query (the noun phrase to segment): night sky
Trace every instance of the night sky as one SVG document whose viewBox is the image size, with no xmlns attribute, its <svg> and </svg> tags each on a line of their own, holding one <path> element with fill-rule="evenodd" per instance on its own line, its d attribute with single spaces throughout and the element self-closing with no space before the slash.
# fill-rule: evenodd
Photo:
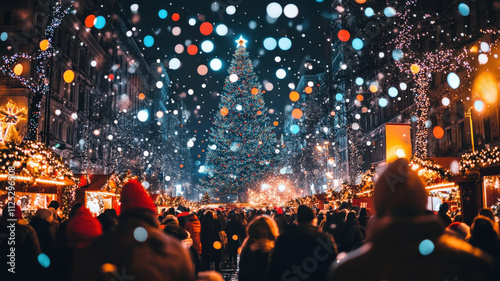
<svg viewBox="0 0 500 281">
<path fill-rule="evenodd" d="M 190 149 L 196 164 L 203 164 L 204 156 L 202 150 L 206 148 L 207 130 L 211 128 L 213 114 L 218 110 L 218 93 L 222 93 L 224 80 L 228 74 L 227 70 L 236 48 L 235 40 L 242 36 L 248 41 L 247 49 L 261 83 L 266 90 L 265 97 L 266 106 L 270 109 L 274 109 L 274 114 L 270 114 L 271 122 L 280 121 L 275 133 L 281 135 L 286 117 L 285 106 L 292 103 L 288 97 L 291 90 L 289 83 L 298 84 L 301 62 L 307 54 L 313 59 L 319 60 L 326 68 L 329 54 L 329 23 L 327 19 L 330 9 L 331 1 L 314 0 L 300 1 L 227 0 L 223 1 L 193 1 L 177 0 L 170 3 L 158 1 L 125 0 L 121 2 L 126 14 L 136 31 L 132 34 L 148 59 L 160 59 L 171 68 L 176 66 L 170 62 L 176 57 L 181 63 L 179 69 L 168 69 L 173 94 L 184 99 L 189 115 L 187 126 L 189 138 L 193 138 L 195 145 Z M 290 49 L 282 50 L 279 45 L 273 50 L 267 50 L 264 45 L 264 39 L 271 37 L 278 41 L 284 37 L 290 38 L 292 44 Z M 269 18 L 267 6 L 272 2 L 279 3 L 284 12 L 277 19 Z M 210 35 L 203 35 L 200 30 L 200 25 L 204 22 L 212 23 L 214 30 Z M 222 62 L 222 67 L 218 72 L 210 68 L 210 61 L 218 57 Z M 201 44 L 206 40 L 210 40 L 214 46 L 213 51 L 209 53 L 202 51 Z M 221 23 L 229 29 L 225 36 L 218 35 L 217 28 Z M 154 38 L 154 45 L 146 48 L 144 39 L 148 34 Z M 293 9 L 284 8 L 289 4 L 297 5 L 298 15 L 292 19 L 286 16 L 293 16 Z M 194 55 L 189 55 L 187 46 L 192 44 L 198 46 L 198 52 Z M 200 65 L 208 66 L 208 73 L 204 76 L 197 73 Z M 280 80 L 276 75 L 277 69 L 285 69 L 286 77 Z M 176 22 L 176 17 L 175 12 L 180 16 Z M 271 13 L 280 9 L 270 9 Z"/>
</svg>

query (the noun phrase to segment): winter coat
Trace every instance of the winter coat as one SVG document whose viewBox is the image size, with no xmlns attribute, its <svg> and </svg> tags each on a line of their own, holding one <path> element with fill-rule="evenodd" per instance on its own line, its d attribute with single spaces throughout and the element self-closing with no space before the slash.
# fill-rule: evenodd
<svg viewBox="0 0 500 281">
<path fill-rule="evenodd" d="M 186 223 L 185 228 L 190 234 L 192 239 L 193 239 L 193 245 L 199 255 L 201 255 L 202 251 L 202 246 L 201 239 L 200 234 L 201 236 L 201 224 L 196 215 L 197 214 L 190 214 Z"/>
<path fill-rule="evenodd" d="M 288 219 L 287 221 L 286 215 L 282 214 L 276 214 L 274 218 L 277 224 L 279 229 L 279 233 L 282 234 L 285 230 L 288 224 Z"/>
<path fill-rule="evenodd" d="M 108 233 L 98 238 L 87 248 L 75 254 L 73 265 L 72 280 L 113 280 L 144 280 L 167 281 L 194 281 L 194 270 L 189 254 L 177 239 L 168 236 L 159 229 L 159 224 L 153 213 L 149 211 L 143 211 L 135 209 L 121 214 L 119 224 L 114 232 Z M 147 239 L 138 230 L 143 227 L 147 233 Z"/>
<path fill-rule="evenodd" d="M 444 229 L 438 217 L 434 215 L 424 215 L 411 218 L 382 218 L 370 225 L 368 231 L 369 242 L 355 251 L 348 253 L 346 257 L 332 265 L 331 277 L 327 280 L 343 281 L 354 280 L 376 281 L 385 280 L 424 280 L 428 281 L 459 280 L 491 280 L 492 272 L 492 263 L 488 256 L 478 249 L 471 246 L 466 242 L 444 233 Z"/>
<path fill-rule="evenodd" d="M 55 225 L 43 219 L 36 217 L 32 217 L 31 221 L 29 224 L 35 231 L 37 235 L 40 244 L 41 252 L 45 254 L 52 260 L 54 259 L 57 248 L 56 237 L 56 229 Z"/>
<path fill-rule="evenodd" d="M 221 249 L 215 249 L 214 244 L 215 240 L 220 242 L 219 232 L 223 229 L 222 228 L 220 221 L 221 220 L 205 217 L 201 229 L 201 233 L 202 253 L 201 255 L 204 260 L 208 260 L 217 262 L 221 260 Z"/>
<path fill-rule="evenodd" d="M 41 254 L 40 246 L 36 232 L 31 226 L 19 223 L 15 223 L 15 245 L 9 245 L 8 238 L 10 235 L 11 228 L 6 228 L 11 222 L 5 222 L 7 223 L 0 226 L 0 280 L 43 280 L 41 274 L 45 274 L 46 270 L 42 268 L 36 258 Z M 14 274 L 7 271 L 10 267 L 8 263 L 10 252 L 10 247 L 15 247 L 15 272 Z"/>
<path fill-rule="evenodd" d="M 262 239 L 257 241 L 247 241 L 243 247 L 240 255 L 239 266 L 238 281 L 259 281 L 264 280 L 268 265 L 270 255 L 272 250 L 274 246 L 274 242 L 266 239 Z"/>
<path fill-rule="evenodd" d="M 312 225 L 299 225 L 286 231 L 277 238 L 273 252 L 270 261 L 266 280 L 270 281 L 293 280 L 308 280 L 315 281 L 324 279 L 327 273 L 329 267 L 337 255 L 337 250 L 332 236 L 322 232 Z"/>
<path fill-rule="evenodd" d="M 354 250 L 358 248 L 363 244 L 366 237 L 365 227 L 361 226 L 359 222 L 355 220 L 352 224 L 353 225 L 348 226 L 346 229 L 347 234 L 346 239 L 344 242 L 345 248 L 346 251 L 350 251 Z"/>
</svg>

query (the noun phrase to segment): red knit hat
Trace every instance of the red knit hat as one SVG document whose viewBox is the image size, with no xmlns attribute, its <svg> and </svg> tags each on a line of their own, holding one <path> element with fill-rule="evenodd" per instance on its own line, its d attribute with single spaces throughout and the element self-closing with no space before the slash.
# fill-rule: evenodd
<svg viewBox="0 0 500 281">
<path fill-rule="evenodd" d="M 140 182 L 134 179 L 127 182 L 123 187 L 121 195 L 121 212 L 123 213 L 135 208 L 141 209 L 145 209 L 154 212 L 156 211 L 156 207 L 153 201 L 144 188 Z"/>
<path fill-rule="evenodd" d="M 79 249 L 87 247 L 94 239 L 102 235 L 102 226 L 98 219 L 91 214 L 90 210 L 84 207 L 82 207 L 77 210 L 75 214 L 68 222 L 66 232 L 68 239 L 68 243 L 70 247 Z"/>
</svg>

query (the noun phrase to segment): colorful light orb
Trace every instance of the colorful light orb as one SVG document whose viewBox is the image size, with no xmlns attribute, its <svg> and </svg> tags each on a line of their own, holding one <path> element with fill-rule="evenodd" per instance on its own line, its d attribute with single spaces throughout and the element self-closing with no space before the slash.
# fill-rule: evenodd
<svg viewBox="0 0 500 281">
<path fill-rule="evenodd" d="M 343 29 L 339 31 L 337 35 L 340 41 L 345 42 L 346 42 L 350 39 L 350 35 L 349 31 Z"/>
<path fill-rule="evenodd" d="M 95 19 L 96 19 L 95 15 L 91 15 L 87 16 L 84 22 L 86 27 L 89 28 L 93 27 L 94 25 Z"/>
<path fill-rule="evenodd" d="M 296 119 L 298 119 L 302 118 L 303 114 L 302 110 L 298 108 L 296 108 L 292 110 L 292 117 Z"/>
<path fill-rule="evenodd" d="M 363 41 L 359 38 L 354 38 L 356 39 L 353 39 L 352 43 L 352 47 L 356 50 L 360 50 L 362 49 L 364 45 Z"/>
<path fill-rule="evenodd" d="M 438 126 L 435 126 L 433 130 L 433 134 L 436 139 L 439 139 L 443 138 L 444 134 L 444 131 L 442 127 Z"/>
<path fill-rule="evenodd" d="M 178 21 L 180 19 L 180 15 L 178 13 L 174 13 L 173 15 L 172 13 L 172 20 L 174 21 Z"/>
<path fill-rule="evenodd" d="M 214 249 L 218 250 L 221 249 L 222 245 L 221 242 L 217 241 L 216 240 L 213 244 Z"/>
<path fill-rule="evenodd" d="M 39 44 L 39 46 L 42 51 L 46 51 L 50 46 L 50 44 L 48 40 L 46 39 L 42 40 Z"/>
<path fill-rule="evenodd" d="M 213 31 L 213 25 L 209 22 L 205 22 L 201 24 L 199 29 L 201 34 L 206 36 L 210 35 Z"/>
<path fill-rule="evenodd" d="M 300 94 L 296 91 L 292 91 L 291 93 L 290 91 L 289 97 L 292 102 L 295 102 L 299 100 L 300 98 Z"/>
<path fill-rule="evenodd" d="M 162 19 L 166 19 L 168 15 L 168 12 L 164 9 L 160 9 L 158 13 L 159 18 Z"/>
<path fill-rule="evenodd" d="M 370 85 L 369 90 L 371 91 L 369 92 L 376 93 L 378 91 L 378 87 L 375 85 Z"/>
<path fill-rule="evenodd" d="M 384 15 L 387 17 L 393 17 L 397 14 L 396 10 L 392 7 L 386 7 L 384 10 Z"/>
<path fill-rule="evenodd" d="M 403 51 L 399 49 L 395 49 L 394 51 L 393 49 L 392 55 L 393 59 L 397 61 L 401 60 L 404 56 L 404 52 Z"/>
<path fill-rule="evenodd" d="M 278 126 L 279 124 L 279 122 L 278 121 L 274 121 L 273 124 L 274 126 Z"/>
<path fill-rule="evenodd" d="M 142 110 L 141 110 L 137 113 L 137 117 L 140 122 L 145 122 L 147 121 L 149 117 L 149 113 L 148 110 L 144 109 Z"/>
<path fill-rule="evenodd" d="M 367 3 L 365 2 L 368 0 L 356 0 L 356 3 L 361 4 Z"/>
<path fill-rule="evenodd" d="M 373 8 L 369 7 L 368 6 L 365 10 L 365 16 L 370 17 L 372 17 L 374 15 L 374 11 Z"/>
<path fill-rule="evenodd" d="M 144 93 L 140 93 L 138 96 L 139 100 L 144 100 L 146 96 L 145 95 Z"/>
<path fill-rule="evenodd" d="M 425 256 L 429 255 L 433 252 L 435 247 L 433 242 L 430 240 L 429 239 L 425 239 L 420 243 L 418 248 L 421 255 Z"/>
<path fill-rule="evenodd" d="M 475 100 L 474 107 L 477 112 L 479 112 L 483 111 L 484 107 L 484 102 L 480 100 L 477 100 L 476 102 Z"/>
<path fill-rule="evenodd" d="M 495 105 L 498 99 L 499 89 L 497 80 L 492 72 L 488 71 L 484 71 L 479 73 L 475 79 L 473 85 L 472 92 L 478 95 L 488 104 Z"/>
<path fill-rule="evenodd" d="M 313 90 L 311 86 L 310 88 L 309 86 L 305 88 L 305 93 L 307 94 L 311 94 Z"/>
<path fill-rule="evenodd" d="M 156 115 L 158 119 L 159 118 L 162 118 L 164 115 L 163 111 L 157 111 Z"/>
<path fill-rule="evenodd" d="M 417 64 L 412 64 L 410 68 L 411 72 L 414 74 L 418 74 L 420 71 L 420 66 Z"/>
<path fill-rule="evenodd" d="M 389 96 L 394 98 L 395 97 L 398 95 L 398 91 L 397 88 L 393 87 L 390 87 L 388 90 L 388 92 Z"/>
<path fill-rule="evenodd" d="M 342 101 L 343 97 L 343 94 L 339 93 L 337 93 L 335 97 L 336 100 L 338 101 Z"/>
<path fill-rule="evenodd" d="M 460 3 L 458 6 L 458 10 L 460 14 L 460 15 L 464 16 L 468 16 L 470 13 L 470 9 L 468 5 L 464 3 Z"/>
<path fill-rule="evenodd" d="M 228 108 L 224 107 L 222 109 L 221 107 L 220 114 L 223 116 L 227 116 L 229 112 Z"/>
<path fill-rule="evenodd" d="M 74 72 L 71 70 L 66 70 L 63 74 L 63 78 L 66 83 L 70 83 L 74 81 L 75 76 Z"/>
<path fill-rule="evenodd" d="M 148 47 L 152 47 L 154 44 L 154 38 L 150 35 L 148 35 L 144 37 L 144 41 L 143 41 L 145 46 Z"/>
<path fill-rule="evenodd" d="M 210 61 L 210 66 L 212 70 L 217 71 L 221 69 L 222 67 L 222 61 L 220 59 L 216 58 Z"/>
<path fill-rule="evenodd" d="M 295 134 L 299 133 L 300 129 L 301 128 L 297 125 L 295 124 L 291 126 L 290 129 L 291 133 Z"/>
<path fill-rule="evenodd" d="M 202 42 L 201 47 L 202 51 L 206 53 L 208 53 L 212 52 L 214 48 L 214 44 L 210 40 L 206 40 Z"/>
<path fill-rule="evenodd" d="M 380 98 L 378 104 L 379 102 L 379 106 L 384 107 L 386 107 L 388 104 L 388 100 L 385 98 Z"/>
<path fill-rule="evenodd" d="M 104 17 L 102 16 L 97 16 L 94 21 L 94 26 L 96 29 L 100 29 L 104 28 L 104 27 L 106 23 L 106 21 Z"/>
<path fill-rule="evenodd" d="M 450 99 L 447 97 L 443 97 L 441 103 L 442 101 L 442 105 L 445 106 L 445 107 L 450 105 Z"/>
<path fill-rule="evenodd" d="M 2 32 L 0 35 L 0 40 L 2 41 L 6 41 L 8 38 L 8 33 L 6 32 Z"/>
<path fill-rule="evenodd" d="M 284 37 L 280 39 L 279 38 L 278 45 L 281 50 L 285 51 L 289 50 L 292 46 L 292 42 L 289 38 L 285 37 Z"/>
<path fill-rule="evenodd" d="M 356 99 L 361 102 L 361 101 L 365 100 L 364 99 L 363 95 L 359 94 L 356 96 Z"/>
<path fill-rule="evenodd" d="M 361 86 L 363 85 L 364 81 L 364 79 L 360 77 L 357 77 L 355 81 L 356 85 Z"/>
<path fill-rule="evenodd" d="M 19 63 L 15 65 L 13 71 L 15 75 L 20 76 L 23 72 L 23 68 L 22 64 Z"/>
<path fill-rule="evenodd" d="M 266 8 L 267 15 L 271 18 L 276 19 L 280 17 L 283 11 L 282 7 L 279 3 L 273 2 L 269 4 L 268 4 Z"/>
<path fill-rule="evenodd" d="M 457 89 L 460 85 L 460 79 L 458 75 L 452 72 L 450 72 L 447 77 L 447 81 L 449 85 L 452 89 Z"/>
<path fill-rule="evenodd" d="M 203 76 L 207 74 L 208 72 L 208 67 L 204 65 L 200 65 L 199 67 L 198 65 L 197 71 L 200 76 Z"/>
<path fill-rule="evenodd" d="M 268 37 L 264 39 L 263 44 L 264 48 L 269 51 L 270 51 L 274 50 L 277 46 L 278 43 L 277 43 L 276 39 L 275 39 L 271 37 Z"/>
<path fill-rule="evenodd" d="M 172 58 L 169 62 L 169 69 L 175 70 L 179 68 L 181 65 L 181 63 L 179 59 L 177 58 Z"/>
<path fill-rule="evenodd" d="M 188 54 L 192 55 L 196 55 L 198 52 L 198 48 L 197 46 L 193 44 L 194 45 L 189 45 L 187 48 L 187 50 Z"/>
<path fill-rule="evenodd" d="M 223 36 L 227 35 L 228 31 L 228 27 L 227 26 L 223 24 L 218 24 L 216 28 L 216 32 L 219 36 Z"/>
</svg>

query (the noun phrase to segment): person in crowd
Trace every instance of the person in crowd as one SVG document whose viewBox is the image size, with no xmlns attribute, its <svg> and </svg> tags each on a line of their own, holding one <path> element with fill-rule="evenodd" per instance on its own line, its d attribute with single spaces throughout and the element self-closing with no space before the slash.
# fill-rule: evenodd
<svg viewBox="0 0 500 281">
<path fill-rule="evenodd" d="M 279 229 L 275 221 L 266 216 L 256 217 L 247 227 L 247 237 L 244 241 L 242 247 L 239 264 L 238 281 L 249 281 L 264 280 L 267 269 L 269 258 L 275 244 L 275 241 L 279 235 Z"/>
<path fill-rule="evenodd" d="M 445 227 L 449 226 L 452 222 L 451 218 L 450 217 L 447 213 L 448 213 L 449 207 L 448 203 L 445 202 L 440 205 L 438 213 L 439 218 L 441 219 Z"/>
<path fill-rule="evenodd" d="M 194 279 L 194 269 L 189 254 L 178 240 L 163 233 L 159 228 L 159 223 L 156 217 L 156 206 L 139 181 L 131 179 L 123 187 L 121 195 L 121 210 L 119 218 L 119 224 L 114 232 L 108 233 L 97 239 L 87 248 L 80 251 L 74 257 L 72 276 L 72 280 L 100 280 L 123 279 L 167 281 L 190 281 Z"/>
<path fill-rule="evenodd" d="M 238 249 L 241 245 L 240 234 L 243 227 L 239 221 L 235 212 L 231 210 L 229 217 L 229 219 L 226 225 L 225 231 L 227 235 L 228 241 L 228 258 L 230 263 L 236 265 L 237 263 Z"/>
<path fill-rule="evenodd" d="M 469 242 L 471 245 L 480 249 L 486 253 L 495 256 L 496 245 L 498 238 L 497 232 L 495 231 L 493 222 L 490 218 L 480 215 L 475 218 L 471 227 L 471 236 Z"/>
<path fill-rule="evenodd" d="M 37 259 L 41 253 L 40 245 L 35 230 L 25 221 L 20 207 L 16 204 L 14 211 L 10 211 L 7 204 L 3 209 L 2 216 L 0 223 L 0 280 L 42 280 L 41 275 L 44 271 Z M 15 264 L 9 264 L 12 245 L 9 245 L 8 241 L 11 231 L 15 231 Z M 7 270 L 13 266 L 15 267 L 15 273 L 12 273 Z"/>
<path fill-rule="evenodd" d="M 60 203 L 58 201 L 54 200 L 50 202 L 47 208 L 49 209 L 52 208 L 54 209 L 54 214 L 55 218 L 54 218 L 57 222 L 61 223 L 62 221 L 62 217 L 58 214 L 60 206 Z"/>
<path fill-rule="evenodd" d="M 428 280 L 434 281 L 453 280 L 492 280 L 492 262 L 490 258 L 464 241 L 448 234 L 444 233 L 444 227 L 440 219 L 431 212 L 426 210 L 427 202 L 427 193 L 424 185 L 417 173 L 410 168 L 408 160 L 400 158 L 389 165 L 375 184 L 373 201 L 376 213 L 374 222 L 369 224 L 367 232 L 368 242 L 357 250 L 349 253 L 334 263 L 328 280 L 340 280 L 344 281 L 355 280 Z"/>
<path fill-rule="evenodd" d="M 210 210 L 206 211 L 201 225 L 202 261 L 202 265 L 204 270 L 209 270 L 212 262 L 214 263 L 216 271 L 220 271 L 220 264 L 222 256 L 222 247 L 220 239 L 219 232 L 223 230 L 219 219 L 216 217 L 214 212 Z"/>
<path fill-rule="evenodd" d="M 345 227 L 344 231 L 347 233 L 346 238 L 344 242 L 345 248 L 346 251 L 350 251 L 354 250 L 358 248 L 363 244 L 366 237 L 365 228 L 361 226 L 357 219 L 355 211 L 350 211 L 347 216 L 346 222 L 345 223 Z"/>
<path fill-rule="evenodd" d="M 347 234 L 345 230 L 345 224 L 346 218 L 348 213 L 346 209 L 343 209 L 339 211 L 339 212 L 334 218 L 331 227 L 331 232 L 329 231 L 333 236 L 337 246 L 339 252 L 341 252 L 345 251 L 345 247 L 344 242 L 346 238 Z"/>
<path fill-rule="evenodd" d="M 288 221 L 286 217 L 283 213 L 283 212 L 282 208 L 278 208 L 277 211 L 276 215 L 274 216 L 274 220 L 275 220 L 278 226 L 281 235 L 284 232 L 288 225 Z"/>
<path fill-rule="evenodd" d="M 484 216 L 490 219 L 493 223 L 493 227 L 497 233 L 497 235 L 500 235 L 500 230 L 499 225 L 496 221 L 495 216 L 492 209 L 488 208 L 484 208 L 480 210 L 479 214 L 480 216 Z"/>
<path fill-rule="evenodd" d="M 196 250 L 193 245 L 193 240 L 189 232 L 181 227 L 178 220 L 175 216 L 171 215 L 167 215 L 162 223 L 166 227 L 163 229 L 164 233 L 177 239 L 182 242 L 183 247 L 188 250 L 191 256 L 191 259 L 195 268 L 195 272 L 197 273 L 201 270 L 201 265 L 199 261 L 199 256 Z"/>
<path fill-rule="evenodd" d="M 366 228 L 369 220 L 370 218 L 370 216 L 368 216 L 368 212 L 366 208 L 361 208 L 359 213 L 358 220 L 358 221 L 361 226 Z"/>
<path fill-rule="evenodd" d="M 452 222 L 446 229 L 446 233 L 447 233 L 456 237 L 462 240 L 467 241 L 470 239 L 470 228 L 467 224 L 460 222 Z"/>
<path fill-rule="evenodd" d="M 35 216 L 31 220 L 29 224 L 34 229 L 37 234 L 38 239 L 40 244 L 41 251 L 51 259 L 54 259 L 57 245 L 56 240 L 56 227 L 53 223 L 53 214 L 51 210 L 45 209 L 39 209 L 35 212 Z"/>
<path fill-rule="evenodd" d="M 200 256 L 202 252 L 201 233 L 201 224 L 196 214 L 193 213 L 189 214 L 188 219 L 185 225 L 185 229 L 189 232 L 191 237 L 193 240 L 193 246 L 196 250 L 196 251 L 199 257 Z"/>
<path fill-rule="evenodd" d="M 72 265 L 72 258 L 67 258 L 73 256 L 73 249 L 69 247 L 68 239 L 66 231 L 70 219 L 74 217 L 79 209 L 83 207 L 83 203 L 75 203 L 72 207 L 68 215 L 68 219 L 62 222 L 59 227 L 58 231 L 56 235 L 57 246 L 56 257 L 54 264 L 54 272 L 60 272 L 60 274 L 55 274 L 54 279 L 58 281 L 65 281 L 69 280 L 70 272 Z"/>
<path fill-rule="evenodd" d="M 98 216 L 97 218 L 100 222 L 102 224 L 102 228 L 104 233 L 108 233 L 114 231 L 116 227 L 118 224 L 118 218 L 114 209 L 106 209 L 103 213 Z"/>
<path fill-rule="evenodd" d="M 304 204 L 298 207 L 297 216 L 297 226 L 286 231 L 277 238 L 275 245 L 269 264 L 266 280 L 270 281 L 287 280 L 323 280 L 327 274 L 328 268 L 335 258 L 337 254 L 337 249 L 335 245 L 333 237 L 329 234 L 319 231 L 316 226 L 317 221 L 313 210 Z"/>
</svg>

